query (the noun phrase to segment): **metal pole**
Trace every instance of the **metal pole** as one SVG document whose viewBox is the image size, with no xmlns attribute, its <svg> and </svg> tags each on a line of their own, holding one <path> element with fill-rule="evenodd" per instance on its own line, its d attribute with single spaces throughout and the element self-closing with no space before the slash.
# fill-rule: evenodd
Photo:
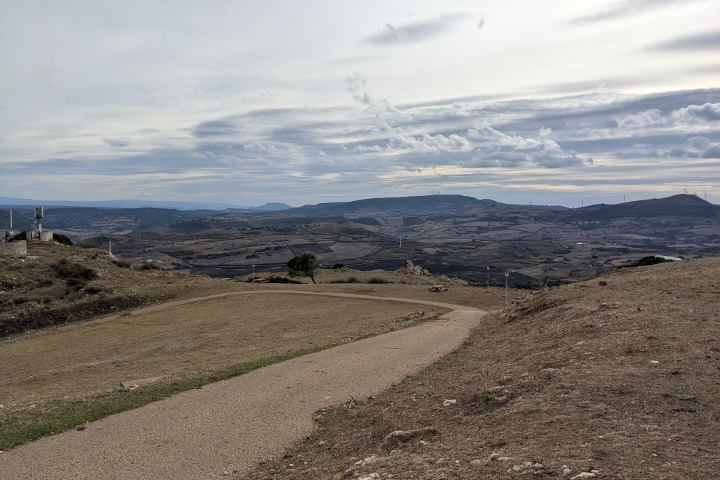
<svg viewBox="0 0 720 480">
<path fill-rule="evenodd" d="M 487 291 L 489 291 L 490 275 L 490 266 L 487 266 L 487 282 L 486 287 Z"/>
<path fill-rule="evenodd" d="M 508 304 L 508 281 L 510 273 L 507 269 L 504 274 L 505 276 L 505 282 L 506 300 L 506 307 Z"/>
</svg>

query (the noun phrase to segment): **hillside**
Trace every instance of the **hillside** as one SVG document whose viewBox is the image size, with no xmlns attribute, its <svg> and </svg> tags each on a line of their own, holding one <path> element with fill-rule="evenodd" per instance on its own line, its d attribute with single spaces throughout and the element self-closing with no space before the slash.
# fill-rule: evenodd
<svg viewBox="0 0 720 480">
<path fill-rule="evenodd" d="M 341 264 L 362 270 L 399 268 L 409 259 L 427 268 L 431 272 L 485 285 L 489 266 L 490 283 L 504 284 L 503 271 L 510 270 L 510 284 L 523 287 L 561 284 L 590 279 L 648 255 L 661 255 L 688 258 L 720 254 L 720 208 L 691 194 L 612 205 L 596 205 L 578 209 L 554 207 L 510 205 L 458 195 L 435 195 L 431 196 L 368 199 L 344 203 L 315 205 L 275 212 L 222 212 L 143 209 L 47 208 L 43 227 L 66 235 L 75 241 L 91 238 L 103 247 L 112 240 L 114 253 L 137 264 L 150 260 L 167 269 L 180 269 L 225 278 L 251 273 L 254 268 L 277 272 L 284 271 L 288 260 L 298 253 L 313 252 L 325 267 Z M 25 230 L 32 224 L 31 212 L 17 210 L 15 230 Z"/>
<path fill-rule="evenodd" d="M 418 479 L 467 478 L 500 479 L 545 477 L 575 479 L 715 479 L 720 468 L 717 446 L 720 439 L 720 273 L 720 259 L 714 258 L 623 270 L 598 280 L 537 292 L 518 299 L 513 306 L 489 317 L 461 348 L 432 367 L 374 398 L 358 399 L 315 414 L 318 431 L 280 458 L 273 459 L 245 479 L 413 478 Z"/>
<path fill-rule="evenodd" d="M 97 315 L 170 300 L 181 297 L 195 296 L 227 290 L 226 282 L 216 281 L 200 276 L 190 277 L 184 274 L 154 270 L 149 267 L 130 268 L 130 264 L 115 260 L 107 251 L 96 248 L 71 247 L 52 243 L 31 243 L 28 247 L 28 256 L 22 258 L 4 257 L 0 263 L 0 338 L 26 330 L 73 322 Z"/>
<path fill-rule="evenodd" d="M 374 198 L 358 200 L 344 203 L 333 203 L 313 205 L 308 205 L 290 210 L 289 214 L 334 215 L 369 215 L 373 214 L 396 215 L 403 215 L 423 213 L 452 212 L 478 208 L 483 209 L 497 209 L 509 206 L 492 200 L 481 200 L 471 197 L 460 195 L 431 195 L 427 196 L 396 197 L 386 198 Z"/>
<path fill-rule="evenodd" d="M 626 217 L 643 218 L 680 216 L 681 217 L 694 217 L 699 218 L 720 217 L 720 207 L 704 200 L 695 195 L 682 194 L 665 198 L 635 201 L 612 205 L 599 204 L 573 210 L 573 215 L 583 220 L 595 220 L 614 219 Z"/>
</svg>

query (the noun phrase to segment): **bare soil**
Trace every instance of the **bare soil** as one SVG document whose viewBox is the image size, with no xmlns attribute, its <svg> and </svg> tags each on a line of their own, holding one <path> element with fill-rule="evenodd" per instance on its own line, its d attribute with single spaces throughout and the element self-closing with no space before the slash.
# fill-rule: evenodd
<svg viewBox="0 0 720 480">
<path fill-rule="evenodd" d="M 720 470 L 720 259 L 712 258 L 623 270 L 597 280 L 528 294 L 486 320 L 459 350 L 380 395 L 321 410 L 315 414 L 316 432 L 281 456 L 241 478 L 270 480 L 355 478 L 362 479 L 542 478 L 663 479 L 716 479 Z"/>
</svg>

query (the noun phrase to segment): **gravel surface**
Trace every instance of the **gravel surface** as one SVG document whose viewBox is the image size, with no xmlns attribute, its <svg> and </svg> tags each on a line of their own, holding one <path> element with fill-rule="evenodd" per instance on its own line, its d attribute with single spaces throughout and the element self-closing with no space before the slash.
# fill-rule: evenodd
<svg viewBox="0 0 720 480">
<path fill-rule="evenodd" d="M 455 309 L 437 321 L 363 340 L 260 369 L 232 379 L 214 384 L 89 424 L 84 428 L 45 438 L 0 454 L 0 470 L 3 478 L 22 479 L 142 479 L 154 478 L 197 479 L 236 477 L 260 462 L 278 455 L 294 442 L 303 438 L 313 431 L 312 413 L 320 408 L 376 394 L 432 362 L 459 345 L 483 316 L 483 311 L 453 305 L 412 300 L 392 299 L 414 303 L 429 303 Z M 357 294 L 356 298 L 372 298 Z"/>
</svg>

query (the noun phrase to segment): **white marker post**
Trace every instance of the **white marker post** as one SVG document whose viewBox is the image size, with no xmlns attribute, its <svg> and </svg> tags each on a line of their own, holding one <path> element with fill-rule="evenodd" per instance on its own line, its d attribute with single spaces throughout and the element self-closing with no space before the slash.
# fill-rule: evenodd
<svg viewBox="0 0 720 480">
<path fill-rule="evenodd" d="M 505 280 L 506 299 L 506 307 L 508 304 L 508 281 L 510 273 L 507 269 L 504 273 L 506 282 Z"/>
</svg>

